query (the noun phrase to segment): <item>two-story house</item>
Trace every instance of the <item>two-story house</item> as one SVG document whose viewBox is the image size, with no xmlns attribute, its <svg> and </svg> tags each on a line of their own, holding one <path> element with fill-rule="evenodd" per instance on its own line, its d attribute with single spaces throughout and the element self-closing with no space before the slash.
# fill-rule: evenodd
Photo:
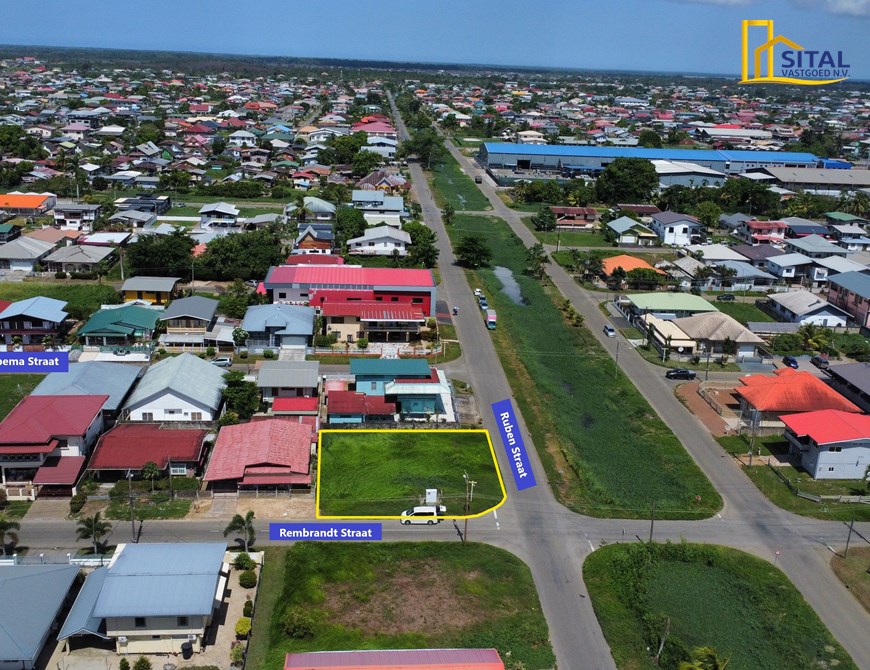
<svg viewBox="0 0 870 670">
<path fill-rule="evenodd" d="M 785 238 L 785 234 L 788 228 L 787 224 L 781 221 L 769 221 L 748 220 L 740 222 L 734 232 L 734 235 L 748 244 L 755 245 L 767 244 L 780 245 L 784 243 Z"/>
<path fill-rule="evenodd" d="M 356 189 L 352 191 L 352 203 L 353 207 L 363 212 L 368 226 L 383 224 L 401 228 L 402 219 L 408 216 L 408 212 L 405 210 L 404 201 L 401 196 L 390 196 L 381 191 L 375 191 Z"/>
<path fill-rule="evenodd" d="M 205 205 L 199 209 L 200 225 L 204 227 L 216 226 L 225 227 L 234 227 L 238 225 L 239 209 L 232 205 L 224 202 L 218 202 Z"/>
<path fill-rule="evenodd" d="M 864 479 L 870 460 L 870 416 L 835 410 L 827 409 L 780 417 L 786 427 L 785 434 L 790 454 L 799 458 L 801 467 L 815 479 Z"/>
<path fill-rule="evenodd" d="M 865 230 L 860 226 L 852 224 L 846 224 L 842 225 L 832 225 L 830 228 L 838 245 L 849 251 L 865 251 L 870 245 L 870 237 L 867 237 Z"/>
<path fill-rule="evenodd" d="M 838 256 L 845 257 L 849 254 L 848 250 L 818 235 L 809 235 L 804 237 L 787 239 L 785 243 L 785 251 L 788 253 L 799 253 L 811 258 L 823 258 L 831 256 Z"/>
<path fill-rule="evenodd" d="M 870 328 L 870 275 L 854 271 L 828 276 L 828 287 L 827 298 L 828 302 L 848 313 L 856 325 L 863 329 Z"/>
<path fill-rule="evenodd" d="M 651 220 L 651 228 L 657 234 L 663 245 L 684 247 L 693 243 L 693 238 L 697 238 L 703 231 L 703 227 L 695 217 L 671 211 L 652 213 Z"/>
<path fill-rule="evenodd" d="M 277 398 L 319 398 L 320 388 L 319 361 L 283 361 L 267 360 L 262 363 L 257 372 L 257 385 L 265 402 L 271 403 Z"/>
<path fill-rule="evenodd" d="M 88 232 L 92 230 L 93 224 L 99 216 L 102 206 L 98 204 L 76 203 L 58 203 L 53 209 L 55 225 L 66 229 Z"/>
<path fill-rule="evenodd" d="M 165 324 L 166 332 L 160 335 L 159 341 L 161 345 L 168 348 L 187 349 L 199 349 L 206 346 L 206 334 L 211 331 L 216 321 L 216 313 L 219 301 L 199 296 L 192 296 L 173 300 L 159 318 L 160 323 Z"/>
<path fill-rule="evenodd" d="M 40 296 L 10 303 L 0 313 L 0 341 L 8 346 L 13 344 L 16 338 L 21 338 L 21 345 L 43 344 L 46 338 L 50 338 L 56 343 L 61 343 L 69 328 L 68 315 L 64 310 L 67 302 Z"/>
</svg>

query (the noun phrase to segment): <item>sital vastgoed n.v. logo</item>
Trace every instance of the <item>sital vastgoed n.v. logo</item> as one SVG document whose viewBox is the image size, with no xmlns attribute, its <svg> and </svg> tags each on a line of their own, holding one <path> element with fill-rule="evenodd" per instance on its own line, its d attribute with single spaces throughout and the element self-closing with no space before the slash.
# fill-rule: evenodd
<svg viewBox="0 0 870 670">
<path fill-rule="evenodd" d="M 742 75 L 741 84 L 770 83 L 805 85 L 818 85 L 831 84 L 848 79 L 850 65 L 844 62 L 843 51 L 817 50 L 806 49 L 785 36 L 775 36 L 773 20 L 742 20 Z M 750 28 L 766 29 L 765 35 L 759 35 L 760 31 L 750 31 Z M 777 59 L 776 47 L 781 45 L 785 48 L 779 52 Z M 753 67 L 750 77 L 750 62 Z M 754 40 L 750 43 L 750 32 Z"/>
</svg>

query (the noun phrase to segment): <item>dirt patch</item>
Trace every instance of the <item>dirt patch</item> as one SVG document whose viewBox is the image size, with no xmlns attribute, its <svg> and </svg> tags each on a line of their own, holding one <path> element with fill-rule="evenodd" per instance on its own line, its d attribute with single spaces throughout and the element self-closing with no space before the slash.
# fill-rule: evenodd
<svg viewBox="0 0 870 670">
<path fill-rule="evenodd" d="M 438 561 L 404 561 L 399 572 L 390 573 L 391 568 L 385 568 L 365 585 L 342 584 L 327 590 L 324 608 L 330 612 L 330 621 L 347 627 L 363 630 L 370 634 L 391 634 L 417 633 L 426 634 L 464 628 L 487 620 L 487 613 L 474 605 L 474 599 L 454 588 L 455 578 L 446 574 Z M 463 582 L 476 582 L 480 573 L 470 572 L 458 578 Z"/>
</svg>

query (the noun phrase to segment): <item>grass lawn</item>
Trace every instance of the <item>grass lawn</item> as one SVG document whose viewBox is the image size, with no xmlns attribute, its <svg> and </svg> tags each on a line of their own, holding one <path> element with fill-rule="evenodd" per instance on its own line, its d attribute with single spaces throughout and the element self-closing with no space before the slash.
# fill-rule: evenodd
<svg viewBox="0 0 870 670">
<path fill-rule="evenodd" d="M 787 454 L 788 450 L 788 444 L 782 435 L 775 435 L 771 436 L 757 436 L 754 443 L 754 449 L 756 454 L 764 456 Z M 716 438 L 726 451 L 733 455 L 743 455 L 748 453 L 749 449 L 749 442 L 740 435 L 730 435 Z"/>
<path fill-rule="evenodd" d="M 671 432 L 623 374 L 613 381 L 613 361 L 587 329 L 569 325 L 558 307 L 564 301 L 556 290 L 524 274 L 525 247 L 504 222 L 496 218 L 459 215 L 448 230 L 454 244 L 465 234 L 483 233 L 493 251 L 493 264 L 511 269 L 522 294 L 522 304 L 517 304 L 501 291 L 502 283 L 489 268 L 470 273 L 470 286 L 482 286 L 499 316 L 499 328 L 491 333 L 511 387 L 545 465 L 550 483 L 560 500 L 575 511 L 600 517 L 647 518 L 652 500 L 656 502 L 657 516 L 672 518 L 706 518 L 720 508 L 722 500 Z"/>
<path fill-rule="evenodd" d="M 851 545 L 846 560 L 837 554 L 831 558 L 831 566 L 834 572 L 866 610 L 870 613 L 870 572 L 867 571 L 870 564 L 870 547 Z"/>
<path fill-rule="evenodd" d="M 45 376 L 37 374 L 0 374 L 0 421 L 17 405 L 20 400 L 31 392 Z"/>
<path fill-rule="evenodd" d="M 562 248 L 575 247 L 614 248 L 612 244 L 599 232 L 546 231 L 537 231 L 530 217 L 523 217 L 522 221 L 536 237 L 538 241 L 548 245 L 558 245 Z"/>
<path fill-rule="evenodd" d="M 474 183 L 461 169 L 458 163 L 451 155 L 447 154 L 443 164 L 432 169 L 431 174 L 432 185 L 436 203 L 441 209 L 448 201 L 458 211 L 464 210 L 479 211 L 491 210 L 492 207 L 487 199 Z"/>
<path fill-rule="evenodd" d="M 419 503 L 427 488 L 440 488 L 448 516 L 462 516 L 466 490 L 464 472 L 476 483 L 469 514 L 480 514 L 504 501 L 504 493 L 490 447 L 484 431 L 446 431 L 402 430 L 394 431 L 329 430 L 320 432 L 319 459 L 318 516 L 395 518 L 404 510 Z"/>
<path fill-rule="evenodd" d="M 496 648 L 510 670 L 542 670 L 555 667 L 555 660 L 530 571 L 518 558 L 498 548 L 477 544 L 423 542 L 409 543 L 328 543 L 302 542 L 290 547 L 267 547 L 246 665 L 247 670 L 269 670 L 282 667 L 286 653 L 354 649 L 463 648 Z M 306 624 L 308 636 L 288 637 L 281 621 L 287 611 Z"/>
<path fill-rule="evenodd" d="M 511 198 L 507 191 L 500 190 L 497 191 L 497 195 L 504 203 L 506 205 L 512 209 L 519 211 L 533 213 L 538 213 L 545 204 L 539 203 L 517 203 Z"/>
<path fill-rule="evenodd" d="M 632 339 L 634 340 L 643 339 L 643 334 L 637 329 L 633 327 L 629 327 L 620 329 L 620 333 L 627 339 Z"/>
<path fill-rule="evenodd" d="M 732 317 L 745 326 L 749 322 L 774 322 L 773 318 L 761 310 L 752 303 L 734 302 L 724 302 L 716 301 L 714 304 L 719 311 Z"/>
<path fill-rule="evenodd" d="M 0 513 L 4 514 L 8 518 L 22 518 L 26 513 L 32 504 L 32 501 L 8 501 L 5 507 L 0 508 Z"/>
<path fill-rule="evenodd" d="M 689 360 L 684 360 L 670 359 L 663 361 L 660 353 L 653 347 L 646 348 L 644 344 L 636 348 L 637 352 L 648 361 L 659 366 L 669 368 L 685 368 L 700 371 L 706 371 L 708 367 L 706 359 L 702 358 L 700 362 L 696 364 Z M 709 371 L 730 372 L 739 372 L 741 367 L 736 363 L 730 362 L 723 365 L 718 362 L 711 360 L 709 366 Z"/>
<path fill-rule="evenodd" d="M 120 302 L 120 295 L 110 284 L 80 283 L 76 280 L 67 280 L 59 283 L 39 282 L 0 282 L 0 300 L 17 301 L 37 296 L 42 296 L 68 302 L 65 311 L 75 318 L 85 319 L 98 310 L 101 304 L 114 304 Z"/>
<path fill-rule="evenodd" d="M 583 566 L 584 578 L 594 608 L 618 668 L 636 670 L 677 667 L 680 661 L 691 659 L 691 649 L 702 646 L 712 646 L 721 660 L 730 659 L 728 670 L 759 670 L 835 668 L 850 670 L 857 667 L 784 574 L 767 562 L 731 548 L 685 544 L 617 544 L 604 547 L 590 555 Z M 669 631 L 658 666 L 652 660 L 666 627 Z"/>
</svg>

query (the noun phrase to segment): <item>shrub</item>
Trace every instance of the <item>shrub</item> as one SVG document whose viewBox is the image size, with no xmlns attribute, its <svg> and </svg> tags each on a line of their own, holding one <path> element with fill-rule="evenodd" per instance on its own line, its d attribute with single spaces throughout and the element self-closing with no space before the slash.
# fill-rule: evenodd
<svg viewBox="0 0 870 670">
<path fill-rule="evenodd" d="M 253 601 L 247 599 L 244 604 L 243 609 L 243 616 L 247 617 L 251 617 L 253 613 Z"/>
<path fill-rule="evenodd" d="M 357 341 L 357 347 L 362 350 L 366 349 L 367 348 L 369 343 L 368 339 L 364 338 L 359 338 Z"/>
<path fill-rule="evenodd" d="M 291 638 L 300 639 L 307 639 L 313 637 L 315 633 L 315 626 L 314 619 L 305 611 L 297 607 L 288 607 L 281 619 L 281 628 L 284 634 Z"/>
<path fill-rule="evenodd" d="M 120 662 L 119 663 L 119 670 L 130 670 L 130 665 L 129 661 L 125 658 L 121 658 Z"/>
<path fill-rule="evenodd" d="M 273 350 L 269 349 L 265 349 L 263 352 L 263 356 L 265 360 L 270 360 L 275 358 L 275 353 Z"/>
<path fill-rule="evenodd" d="M 5 489 L 0 489 L 0 510 L 4 509 L 8 504 L 8 497 Z"/>
<path fill-rule="evenodd" d="M 151 662 L 145 657 L 141 655 L 133 665 L 133 670 L 151 670 L 152 666 Z"/>
<path fill-rule="evenodd" d="M 55 278 L 58 279 L 66 279 L 67 277 L 67 273 L 63 271 L 59 271 L 55 273 Z"/>
<path fill-rule="evenodd" d="M 198 355 L 199 358 L 204 359 L 206 358 L 206 356 L 205 352 L 200 352 Z"/>
<path fill-rule="evenodd" d="M 241 572 L 239 576 L 239 582 L 241 587 L 246 588 L 252 588 L 256 586 L 257 582 L 257 578 L 256 573 L 252 570 L 246 570 Z"/>
<path fill-rule="evenodd" d="M 248 571 L 253 570 L 256 566 L 256 562 L 247 553 L 243 552 L 236 556 L 232 566 L 238 570 Z"/>
<path fill-rule="evenodd" d="M 212 346 L 208 346 L 206 350 L 206 356 L 209 358 L 213 358 L 215 355 L 215 348 Z"/>
<path fill-rule="evenodd" d="M 75 514 L 79 513 L 87 501 L 87 494 L 83 491 L 79 491 L 71 498 L 70 503 L 70 513 Z"/>
<path fill-rule="evenodd" d="M 247 350 L 243 350 L 238 354 L 240 359 L 247 359 L 249 354 Z"/>
<path fill-rule="evenodd" d="M 231 663 L 235 666 L 241 666 L 243 663 L 245 655 L 245 647 L 243 643 L 239 643 L 231 647 L 230 653 L 230 657 Z"/>
<path fill-rule="evenodd" d="M 251 618 L 242 616 L 244 617 L 240 617 L 235 626 L 235 632 L 238 638 L 246 638 L 250 634 L 251 628 Z"/>
</svg>

